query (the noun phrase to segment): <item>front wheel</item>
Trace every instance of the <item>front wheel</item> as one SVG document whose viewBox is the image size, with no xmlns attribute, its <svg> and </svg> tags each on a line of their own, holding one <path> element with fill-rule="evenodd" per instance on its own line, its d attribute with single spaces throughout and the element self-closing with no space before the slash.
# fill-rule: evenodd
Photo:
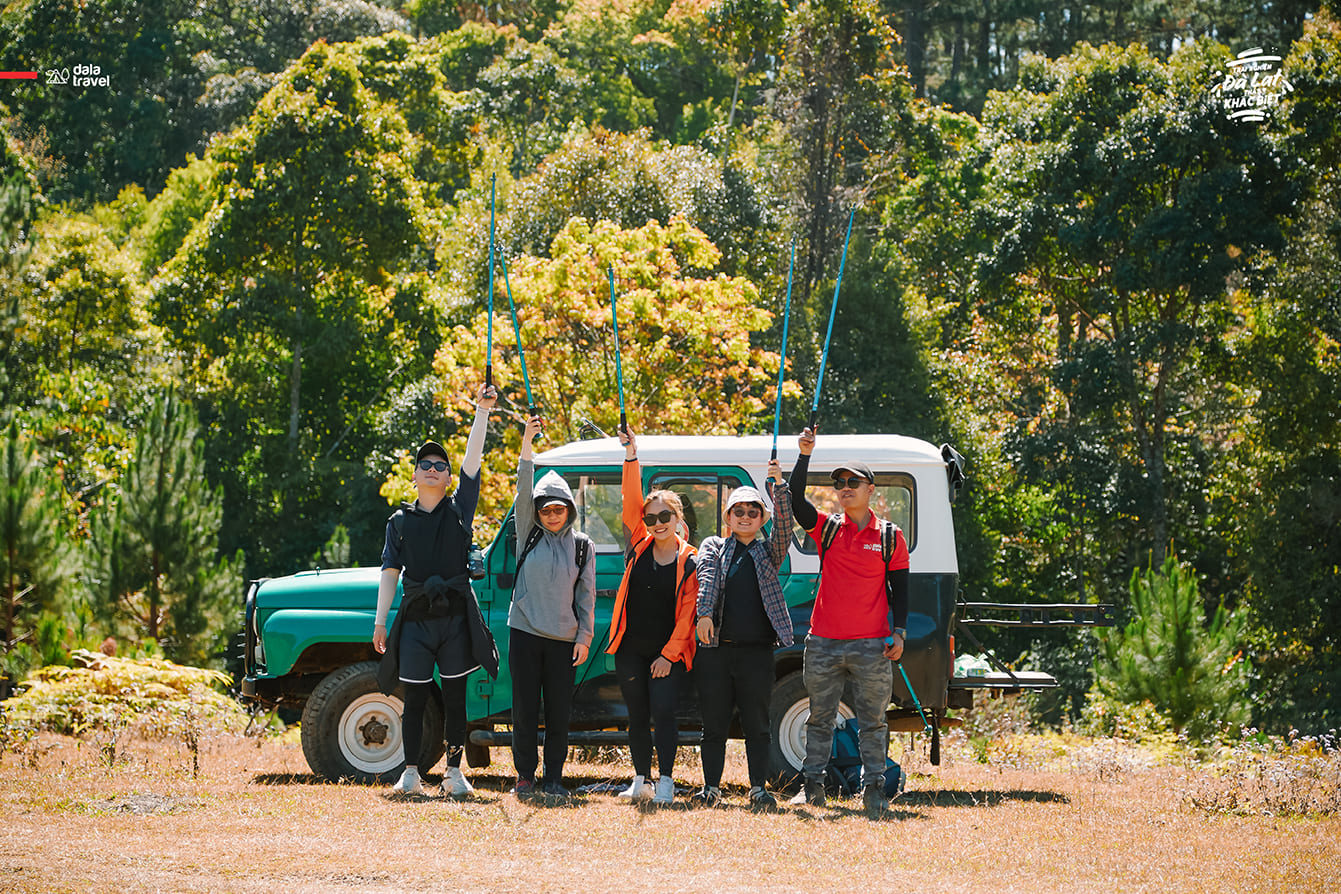
<svg viewBox="0 0 1341 894">
<path fill-rule="evenodd" d="M 803 672 L 796 671 L 779 679 L 774 685 L 770 702 L 771 743 L 770 754 L 770 774 L 778 786 L 790 784 L 800 775 L 806 752 L 806 733 L 805 726 L 810 714 L 810 700 L 804 684 Z M 841 723 L 855 716 L 846 701 L 840 701 L 834 723 Z"/>
<path fill-rule="evenodd" d="M 377 684 L 377 662 L 363 662 L 331 672 L 317 686 L 304 707 L 301 728 L 303 754 L 313 772 L 332 781 L 347 778 L 362 782 L 384 781 L 399 776 L 406 764 L 403 748 L 402 724 L 403 704 L 400 688 L 391 696 L 381 693 Z M 425 710 L 423 744 L 417 765 L 423 772 L 434 766 L 444 753 L 442 708 L 438 698 L 430 698 Z"/>
</svg>

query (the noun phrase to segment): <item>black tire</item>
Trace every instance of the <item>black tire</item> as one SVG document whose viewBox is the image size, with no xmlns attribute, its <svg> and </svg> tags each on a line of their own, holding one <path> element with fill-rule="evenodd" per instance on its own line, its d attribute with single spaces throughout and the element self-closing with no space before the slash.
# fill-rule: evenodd
<svg viewBox="0 0 1341 894">
<path fill-rule="evenodd" d="M 345 667 L 328 674 L 317 686 L 304 706 L 301 727 L 301 742 L 306 761 L 313 773 L 333 781 L 348 779 L 369 783 L 397 778 L 405 767 L 401 721 L 403 703 L 401 687 L 391 696 L 380 693 L 377 682 L 377 662 L 369 661 Z M 443 728 L 444 721 L 440 698 L 430 698 L 425 710 L 423 744 L 418 763 L 421 772 L 431 769 L 444 755 Z"/>
<path fill-rule="evenodd" d="M 801 773 L 804 756 L 804 725 L 809 715 L 809 697 L 804 684 L 803 671 L 794 671 L 775 682 L 770 701 L 770 775 L 776 787 L 784 787 L 795 782 Z M 840 701 L 838 715 L 844 719 L 855 716 L 846 701 Z"/>
</svg>

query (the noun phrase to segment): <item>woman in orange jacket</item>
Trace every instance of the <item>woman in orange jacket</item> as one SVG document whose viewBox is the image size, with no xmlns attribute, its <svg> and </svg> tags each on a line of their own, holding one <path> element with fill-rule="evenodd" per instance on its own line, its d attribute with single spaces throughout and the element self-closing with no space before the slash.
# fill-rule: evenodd
<svg viewBox="0 0 1341 894">
<path fill-rule="evenodd" d="M 627 429 L 618 435 L 627 452 L 622 475 L 622 512 L 626 541 L 626 569 L 615 599 L 608 653 L 615 655 L 615 670 L 628 711 L 630 749 L 635 773 L 631 786 L 619 795 L 636 799 L 652 797 L 655 803 L 670 804 L 674 794 L 672 774 L 679 739 L 675 715 L 678 690 L 693 660 L 695 612 L 698 591 L 694 548 L 677 534 L 683 522 L 683 504 L 677 493 L 657 489 L 644 497 L 635 437 Z M 649 782 L 653 744 L 653 724 L 660 776 L 653 795 Z"/>
</svg>

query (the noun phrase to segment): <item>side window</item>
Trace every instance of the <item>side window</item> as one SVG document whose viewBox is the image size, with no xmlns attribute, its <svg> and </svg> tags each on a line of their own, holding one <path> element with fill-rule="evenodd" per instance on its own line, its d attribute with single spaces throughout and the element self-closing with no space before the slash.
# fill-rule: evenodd
<svg viewBox="0 0 1341 894">
<path fill-rule="evenodd" d="M 650 479 L 649 490 L 670 490 L 680 496 L 685 506 L 686 539 L 696 548 L 705 537 L 721 534 L 722 523 L 721 518 L 726 499 L 731 491 L 745 482 L 739 476 L 728 474 L 702 473 L 658 473 Z"/>
<path fill-rule="evenodd" d="M 564 472 L 564 477 L 573 493 L 577 507 L 577 528 L 591 537 L 598 552 L 622 552 L 621 483 L 619 474 L 598 473 Z"/>
<path fill-rule="evenodd" d="M 879 517 L 892 521 L 902 529 L 910 551 L 916 548 L 917 534 L 914 512 L 913 490 L 914 484 L 912 477 L 898 473 L 875 473 L 876 490 L 872 500 L 872 508 Z M 829 474 L 812 472 L 807 477 L 806 497 L 820 510 L 830 514 L 842 511 Z M 816 544 L 798 524 L 793 531 L 793 542 L 801 552 L 808 555 L 815 555 L 819 552 Z"/>
</svg>

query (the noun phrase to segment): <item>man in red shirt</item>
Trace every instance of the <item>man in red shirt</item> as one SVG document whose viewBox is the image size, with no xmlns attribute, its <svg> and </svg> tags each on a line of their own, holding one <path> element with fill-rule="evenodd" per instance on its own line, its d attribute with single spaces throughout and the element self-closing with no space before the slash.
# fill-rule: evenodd
<svg viewBox="0 0 1341 894">
<path fill-rule="evenodd" d="M 804 495 L 815 434 L 807 427 L 799 438 L 800 453 L 789 482 L 795 519 L 817 544 L 821 558 L 821 574 L 805 648 L 804 678 L 812 709 L 806 726 L 807 746 L 803 765 L 804 791 L 798 799 L 817 807 L 825 805 L 824 776 L 831 752 L 835 718 L 845 683 L 850 681 L 862 763 L 863 804 L 869 814 L 877 814 L 887 807 L 884 782 L 888 730 L 885 715 L 892 694 L 893 662 L 903 654 L 908 603 L 908 549 L 902 532 L 893 525 L 893 547 L 887 561 L 881 536 L 883 523 L 869 507 L 875 491 L 874 476 L 866 463 L 846 462 L 831 473 L 843 514 L 827 549 L 822 535 L 830 514 L 819 511 Z"/>
</svg>

